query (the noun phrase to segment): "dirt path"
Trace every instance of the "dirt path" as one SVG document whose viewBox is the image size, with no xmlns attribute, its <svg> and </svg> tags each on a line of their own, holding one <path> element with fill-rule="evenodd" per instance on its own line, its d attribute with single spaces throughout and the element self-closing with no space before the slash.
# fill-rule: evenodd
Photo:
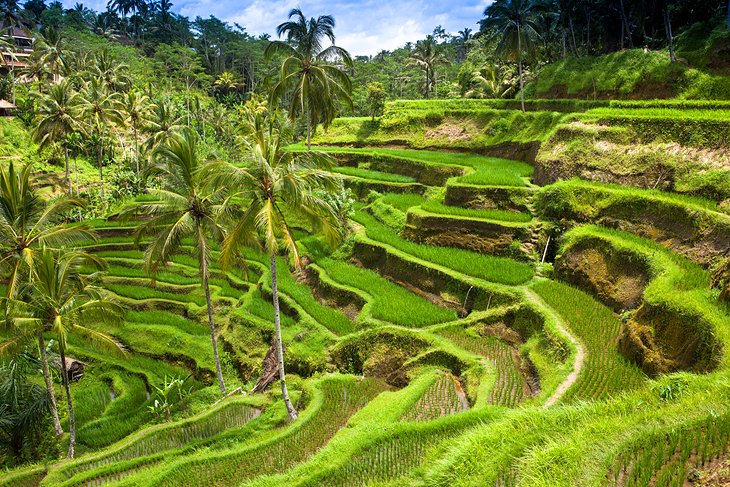
<svg viewBox="0 0 730 487">
<path fill-rule="evenodd" d="M 555 404 L 563 395 L 576 381 L 582 368 L 586 356 L 586 352 L 584 347 L 580 340 L 573 335 L 564 323 L 563 319 L 548 306 L 538 295 L 528 288 L 524 289 L 527 298 L 545 310 L 550 316 L 554 318 L 556 325 L 561 334 L 573 344 L 576 348 L 576 353 L 571 373 L 566 378 L 556 389 L 550 398 L 548 398 L 544 404 L 545 409 Z"/>
</svg>

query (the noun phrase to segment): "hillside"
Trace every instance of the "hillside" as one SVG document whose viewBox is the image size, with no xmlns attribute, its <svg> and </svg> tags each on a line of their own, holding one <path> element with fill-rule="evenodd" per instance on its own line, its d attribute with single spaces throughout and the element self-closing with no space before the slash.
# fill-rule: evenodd
<svg viewBox="0 0 730 487">
<path fill-rule="evenodd" d="M 342 118 L 316 139 L 317 147 L 337 160 L 335 171 L 359 198 L 352 215 L 355 231 L 349 246 L 334 253 L 320 238 L 299 234 L 299 246 L 308 263 L 303 275 L 292 272 L 282 258 L 278 278 L 290 390 L 302 415 L 290 424 L 277 392 L 233 396 L 211 406 L 214 368 L 204 325 L 204 299 L 195 281 L 195 261 L 185 255 L 174 259 L 151 287 L 140 267 L 143 254 L 132 242 L 133 223 L 94 221 L 100 240 L 86 247 L 110 263 L 103 285 L 130 309 L 123 325 L 102 325 L 131 351 L 126 359 L 110 359 L 82 342 L 72 342 L 72 355 L 90 365 L 74 388 L 83 409 L 78 418 L 81 457 L 77 460 L 8 472 L 2 485 L 356 485 L 372 483 L 399 485 L 677 485 L 692 471 L 703 476 L 726 458 L 730 436 L 727 351 L 730 329 L 726 267 L 730 257 L 727 148 L 720 138 L 728 123 L 724 105 L 653 102 L 595 105 L 536 100 L 525 115 L 503 102 L 397 102 L 379 122 Z M 271 279 L 265 255 L 247 252 L 248 275 L 213 270 L 211 286 L 229 382 L 239 375 L 249 385 L 257 380 L 272 332 Z M 188 375 L 189 397 L 174 407 L 174 421 L 150 426 L 151 391 L 172 377 Z M 667 146 L 679 156 L 667 159 Z"/>
<path fill-rule="evenodd" d="M 172 5 L 166 1 L 110 2 L 105 11 L 31 0 L 4 5 L 0 34 L 0 266 L 0 487 L 144 486 L 615 487 L 720 487 L 730 483 L 730 7 L 725 0 L 544 2 L 537 0 L 495 0 L 458 33 L 439 25 L 426 38 L 369 56 L 353 56 L 336 43 L 335 27 L 385 14 L 398 29 L 422 32 L 419 17 L 449 20 L 477 14 L 459 5 L 394 3 L 376 12 L 369 3 L 330 5 L 338 15 L 305 16 L 299 7 L 280 15 L 281 5 L 265 4 L 283 22 L 265 34 L 251 34 L 245 25 L 212 16 L 225 7 L 253 25 L 258 5 Z M 384 21 L 336 38 L 378 45 L 393 34 Z"/>
<path fill-rule="evenodd" d="M 571 98 L 590 100 L 635 99 L 662 99 L 675 98 L 707 100 L 730 100 L 730 81 L 728 81 L 730 52 L 730 35 L 726 26 L 709 23 L 695 23 L 676 38 L 676 62 L 671 62 L 667 48 L 662 50 L 637 48 L 596 56 L 570 57 L 547 65 L 538 71 L 534 80 L 526 88 L 527 96 L 552 99 Z"/>
</svg>

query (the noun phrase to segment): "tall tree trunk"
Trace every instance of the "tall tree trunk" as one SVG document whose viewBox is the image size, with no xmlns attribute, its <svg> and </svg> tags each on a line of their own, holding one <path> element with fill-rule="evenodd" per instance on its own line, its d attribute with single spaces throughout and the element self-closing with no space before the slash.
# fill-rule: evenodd
<svg viewBox="0 0 730 487">
<path fill-rule="evenodd" d="M 521 34 L 520 28 L 518 24 L 518 50 L 517 54 L 518 66 L 518 70 L 520 85 L 520 93 L 521 109 L 524 114 L 525 110 L 524 89 L 523 71 L 522 66 Z"/>
<path fill-rule="evenodd" d="M 65 157 L 65 174 L 69 197 L 72 193 L 72 185 L 70 176 L 69 163 L 69 158 L 68 147 L 64 147 Z"/>
<path fill-rule="evenodd" d="M 311 125 L 312 127 L 311 112 L 308 106 L 306 115 L 307 119 L 307 151 L 311 151 Z"/>
<path fill-rule="evenodd" d="M 728 0 L 727 18 L 727 22 L 726 24 L 728 29 L 730 29 L 730 0 Z"/>
<path fill-rule="evenodd" d="M 622 25 L 622 36 L 621 45 L 623 50 L 623 45 L 624 37 L 627 37 L 628 40 L 629 48 L 633 48 L 633 41 L 624 6 L 624 1 L 620 0 L 620 10 Z"/>
<path fill-rule="evenodd" d="M 80 192 L 79 183 L 79 175 L 77 163 L 77 158 L 75 155 L 74 160 L 74 168 L 76 184 L 76 196 L 78 197 Z"/>
<path fill-rule="evenodd" d="M 575 32 L 574 28 L 573 19 L 572 15 L 569 15 L 569 26 L 571 35 L 572 43 L 572 48 L 574 55 L 578 55 L 577 45 L 575 36 Z"/>
<path fill-rule="evenodd" d="M 669 4 L 668 0 L 664 0 L 664 23 L 666 35 L 667 37 L 670 56 L 670 62 L 676 62 L 676 58 L 674 50 L 673 40 L 673 36 L 669 12 Z"/>
<path fill-rule="evenodd" d="M 101 141 L 98 150 L 98 165 L 99 171 L 100 189 L 100 193 L 102 213 L 105 211 L 105 192 L 103 176 L 103 146 Z"/>
<path fill-rule="evenodd" d="M 289 415 L 292 420 L 296 420 L 299 416 L 290 399 L 285 379 L 285 373 L 283 355 L 283 350 L 280 319 L 276 268 L 277 264 L 275 254 L 272 252 L 270 256 L 270 262 L 272 282 L 272 291 L 274 311 L 276 340 L 277 355 L 282 394 Z"/>
<path fill-rule="evenodd" d="M 140 174 L 139 153 L 138 135 L 137 126 L 135 122 L 134 127 L 135 151 L 136 165 L 137 176 L 138 175 Z"/>
<path fill-rule="evenodd" d="M 226 389 L 223 378 L 218 349 L 216 332 L 216 328 L 214 322 L 212 305 L 209 286 L 208 273 L 208 264 L 205 256 L 205 249 L 201 249 L 200 263 L 201 269 L 201 278 L 205 293 L 207 306 L 208 320 L 211 334 L 211 338 L 216 368 L 216 372 L 220 388 L 222 393 L 226 393 Z"/>
<path fill-rule="evenodd" d="M 429 100 L 430 96 L 430 71 L 428 67 L 426 67 L 425 74 L 425 99 Z"/>
<path fill-rule="evenodd" d="M 38 338 L 42 369 L 43 374 L 47 389 L 51 402 L 51 411 L 55 433 L 58 437 L 63 434 L 63 432 L 58 415 L 57 406 L 57 401 L 55 391 L 51 379 L 46 352 L 46 348 L 42 332 L 38 332 Z"/>
<path fill-rule="evenodd" d="M 61 359 L 62 378 L 67 398 L 69 421 L 69 447 L 67 455 L 67 459 L 73 459 L 75 452 L 76 431 L 75 424 L 75 418 L 70 387 L 68 373 L 65 363 L 65 347 L 61 346 L 59 342 L 59 347 Z"/>
<path fill-rule="evenodd" d="M 437 74 L 435 68 L 432 68 L 432 73 L 434 92 L 434 98 L 438 99 L 438 93 Z"/>
</svg>

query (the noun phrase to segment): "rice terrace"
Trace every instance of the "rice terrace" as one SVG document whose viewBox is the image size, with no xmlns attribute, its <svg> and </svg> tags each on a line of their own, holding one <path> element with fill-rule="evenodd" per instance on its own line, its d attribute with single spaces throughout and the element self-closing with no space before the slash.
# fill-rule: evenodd
<svg viewBox="0 0 730 487">
<path fill-rule="evenodd" d="M 3 0 L 0 9 L 0 486 L 549 486 L 644 487 L 730 486 L 730 3 L 726 0 L 508 0 L 436 2 L 303 2 L 124 0 L 82 3 Z"/>
</svg>

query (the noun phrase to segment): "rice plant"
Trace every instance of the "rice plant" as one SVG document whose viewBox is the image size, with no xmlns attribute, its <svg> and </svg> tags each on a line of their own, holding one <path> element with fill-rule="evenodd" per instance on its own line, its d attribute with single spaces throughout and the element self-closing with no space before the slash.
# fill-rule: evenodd
<svg viewBox="0 0 730 487">
<path fill-rule="evenodd" d="M 447 372 L 440 371 L 435 381 L 424 393 L 412 407 L 402 416 L 402 420 L 407 421 L 427 421 L 441 417 L 461 412 L 469 409 L 469 404 L 458 378 Z"/>
<path fill-rule="evenodd" d="M 727 455 L 730 450 L 730 414 L 726 413 L 721 415 L 712 414 L 705 418 L 676 428 L 648 432 L 631 441 L 615 458 L 606 479 L 605 486 L 647 487 L 653 486 L 681 487 L 692 481 L 687 478 L 692 470 L 703 467 L 712 462 Z"/>
<path fill-rule="evenodd" d="M 528 398 L 529 389 L 521 366 L 519 354 L 515 348 L 495 337 L 479 337 L 454 329 L 450 329 L 439 333 L 461 348 L 477 355 L 484 356 L 495 366 L 497 374 L 496 382 L 489 396 L 489 403 L 501 406 L 513 407 Z"/>
<path fill-rule="evenodd" d="M 535 283 L 531 288 L 552 308 L 558 313 L 587 349 L 587 358 L 584 368 L 574 386 L 566 394 L 562 400 L 581 399 L 599 399 L 614 396 L 620 392 L 639 388 L 646 380 L 644 373 L 635 365 L 627 360 L 619 353 L 617 344 L 621 323 L 611 310 L 585 293 L 565 284 L 546 280 Z"/>
<path fill-rule="evenodd" d="M 414 243 L 399 236 L 391 229 L 377 221 L 374 217 L 360 210 L 354 217 L 357 222 L 365 226 L 366 235 L 374 240 L 391 246 L 398 250 L 428 262 L 431 262 L 470 276 L 501 284 L 514 285 L 522 284 L 532 278 L 534 271 L 530 265 L 507 258 L 488 255 L 461 249 L 450 248 Z"/>
<path fill-rule="evenodd" d="M 330 378 L 320 382 L 321 395 L 314 406 L 315 410 L 301 418 L 279 434 L 261 442 L 250 446 L 210 455 L 196 455 L 173 465 L 161 475 L 151 481 L 154 485 L 165 486 L 179 486 L 238 485 L 244 480 L 257 476 L 281 472 L 305 460 L 327 443 L 337 431 L 345 425 L 350 417 L 383 389 L 382 384 L 372 379 Z"/>
</svg>

